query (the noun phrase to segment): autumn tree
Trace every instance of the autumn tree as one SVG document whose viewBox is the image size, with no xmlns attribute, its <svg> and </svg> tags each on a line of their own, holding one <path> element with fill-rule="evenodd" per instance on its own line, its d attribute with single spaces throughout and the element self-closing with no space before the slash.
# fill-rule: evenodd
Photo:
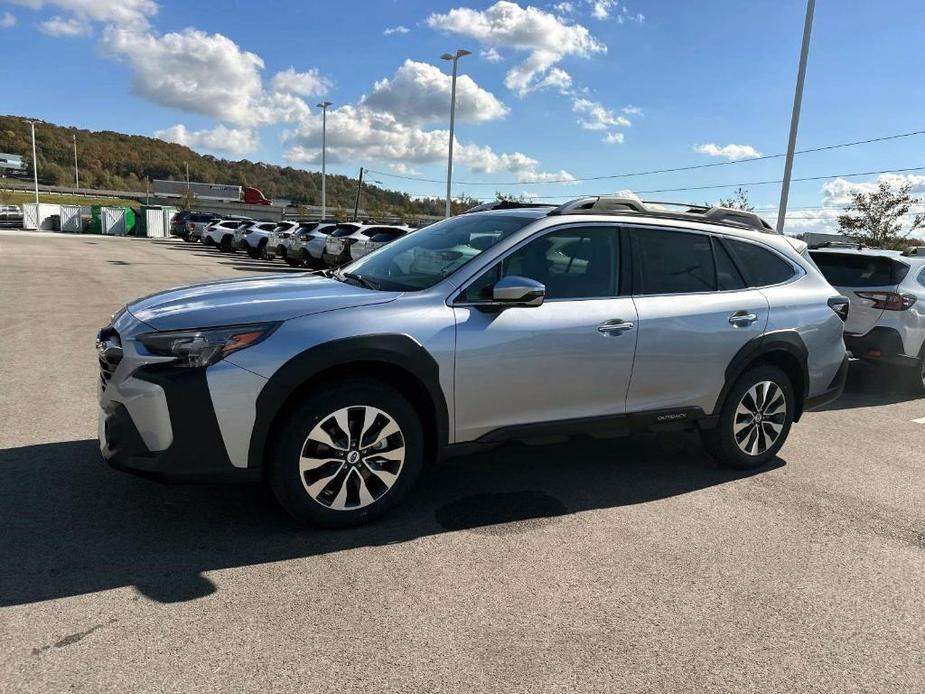
<svg viewBox="0 0 925 694">
<path fill-rule="evenodd" d="M 921 205 L 922 199 L 911 196 L 911 183 L 905 183 L 896 188 L 886 181 L 881 181 L 876 190 L 868 192 L 856 191 L 850 194 L 851 200 L 844 213 L 838 217 L 840 231 L 859 243 L 868 246 L 882 248 L 896 248 L 907 245 L 908 239 L 903 236 L 925 224 L 925 214 L 918 213 L 913 215 L 908 227 L 904 232 L 904 219 L 910 216 L 910 209 L 915 205 Z"/>
</svg>

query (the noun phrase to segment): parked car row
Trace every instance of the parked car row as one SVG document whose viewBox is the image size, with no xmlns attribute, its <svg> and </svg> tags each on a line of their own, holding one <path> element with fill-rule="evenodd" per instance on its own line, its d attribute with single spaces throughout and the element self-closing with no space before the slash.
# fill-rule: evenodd
<svg viewBox="0 0 925 694">
<path fill-rule="evenodd" d="M 280 259 L 291 266 L 312 268 L 338 267 L 362 257 L 415 230 L 407 226 L 360 222 L 264 221 L 240 217 L 221 217 L 207 213 L 181 212 L 176 215 L 171 226 L 171 234 L 190 242 L 200 241 L 203 245 L 215 247 L 224 252 L 245 251 L 251 258 Z"/>
</svg>

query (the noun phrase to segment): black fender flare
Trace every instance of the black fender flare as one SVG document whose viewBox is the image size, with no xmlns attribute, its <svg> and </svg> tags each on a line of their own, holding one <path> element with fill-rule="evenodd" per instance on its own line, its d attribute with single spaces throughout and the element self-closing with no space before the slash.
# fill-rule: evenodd
<svg viewBox="0 0 925 694">
<path fill-rule="evenodd" d="M 447 403 L 439 380 L 439 366 L 427 350 L 411 337 L 403 334 L 378 334 L 329 341 L 303 351 L 289 359 L 270 378 L 256 399 L 256 412 L 248 453 L 248 467 L 258 467 L 262 465 L 263 454 L 273 425 L 289 398 L 299 392 L 312 379 L 329 370 L 361 363 L 379 365 L 384 369 L 398 367 L 413 376 L 433 406 L 437 451 L 445 449 L 449 439 L 449 419 Z"/>
<path fill-rule="evenodd" d="M 778 353 L 784 353 L 794 358 L 799 366 L 802 384 L 793 384 L 798 390 L 798 401 L 793 421 L 798 421 L 802 413 L 803 405 L 808 395 L 809 382 L 808 359 L 808 350 L 798 331 L 789 329 L 770 332 L 749 340 L 733 357 L 725 371 L 725 382 L 713 409 L 713 415 L 718 416 L 733 385 L 747 368 L 760 359 Z"/>
</svg>

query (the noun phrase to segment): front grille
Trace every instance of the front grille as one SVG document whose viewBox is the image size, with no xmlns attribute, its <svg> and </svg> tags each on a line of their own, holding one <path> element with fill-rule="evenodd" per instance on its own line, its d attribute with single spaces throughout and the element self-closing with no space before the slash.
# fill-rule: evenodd
<svg viewBox="0 0 925 694">
<path fill-rule="evenodd" d="M 107 388 L 118 365 L 122 361 L 123 353 L 120 337 L 113 327 L 109 326 L 99 331 L 96 342 L 100 373 L 101 386 L 103 391 Z"/>
</svg>

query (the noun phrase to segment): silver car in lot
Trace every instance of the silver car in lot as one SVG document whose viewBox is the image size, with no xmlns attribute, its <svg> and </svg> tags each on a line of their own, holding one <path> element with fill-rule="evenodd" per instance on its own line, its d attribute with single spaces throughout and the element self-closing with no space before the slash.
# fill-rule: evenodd
<svg viewBox="0 0 925 694">
<path fill-rule="evenodd" d="M 382 225 L 365 230 L 358 237 L 356 241 L 349 248 L 350 259 L 354 261 L 410 233 L 414 229 L 404 226 L 386 226 Z"/>
<path fill-rule="evenodd" d="M 698 430 L 708 451 L 728 465 L 753 468 L 774 458 L 802 413 L 840 396 L 848 367 L 843 332 L 847 303 L 801 252 L 806 246 L 774 233 L 754 214 L 720 208 L 654 208 L 631 199 L 592 197 L 561 205 L 462 214 L 408 235 L 343 268 L 327 274 L 286 274 L 218 280 L 166 291 L 128 303 L 98 335 L 100 449 L 111 466 L 161 480 L 265 479 L 282 505 L 298 519 L 329 526 L 353 525 L 384 513 L 408 493 L 425 463 L 513 440 L 551 435 L 615 436 L 642 430 Z"/>
<path fill-rule="evenodd" d="M 288 240 L 291 235 L 299 226 L 301 222 L 295 221 L 280 221 L 269 235 L 265 250 L 265 255 L 267 259 L 280 258 L 285 261 L 288 255 Z"/>
<path fill-rule="evenodd" d="M 337 222 L 304 222 L 288 237 L 286 262 L 292 266 L 318 267 L 322 265 L 321 258 L 328 234 L 337 227 Z"/>
<path fill-rule="evenodd" d="M 925 393 L 925 253 L 915 249 L 907 253 L 862 247 L 831 247 L 811 250 L 810 254 L 822 273 L 835 288 L 850 300 L 850 310 L 845 328 L 845 342 L 853 356 L 872 363 L 879 363 L 906 369 L 910 375 L 909 382 L 920 392 Z"/>
</svg>

